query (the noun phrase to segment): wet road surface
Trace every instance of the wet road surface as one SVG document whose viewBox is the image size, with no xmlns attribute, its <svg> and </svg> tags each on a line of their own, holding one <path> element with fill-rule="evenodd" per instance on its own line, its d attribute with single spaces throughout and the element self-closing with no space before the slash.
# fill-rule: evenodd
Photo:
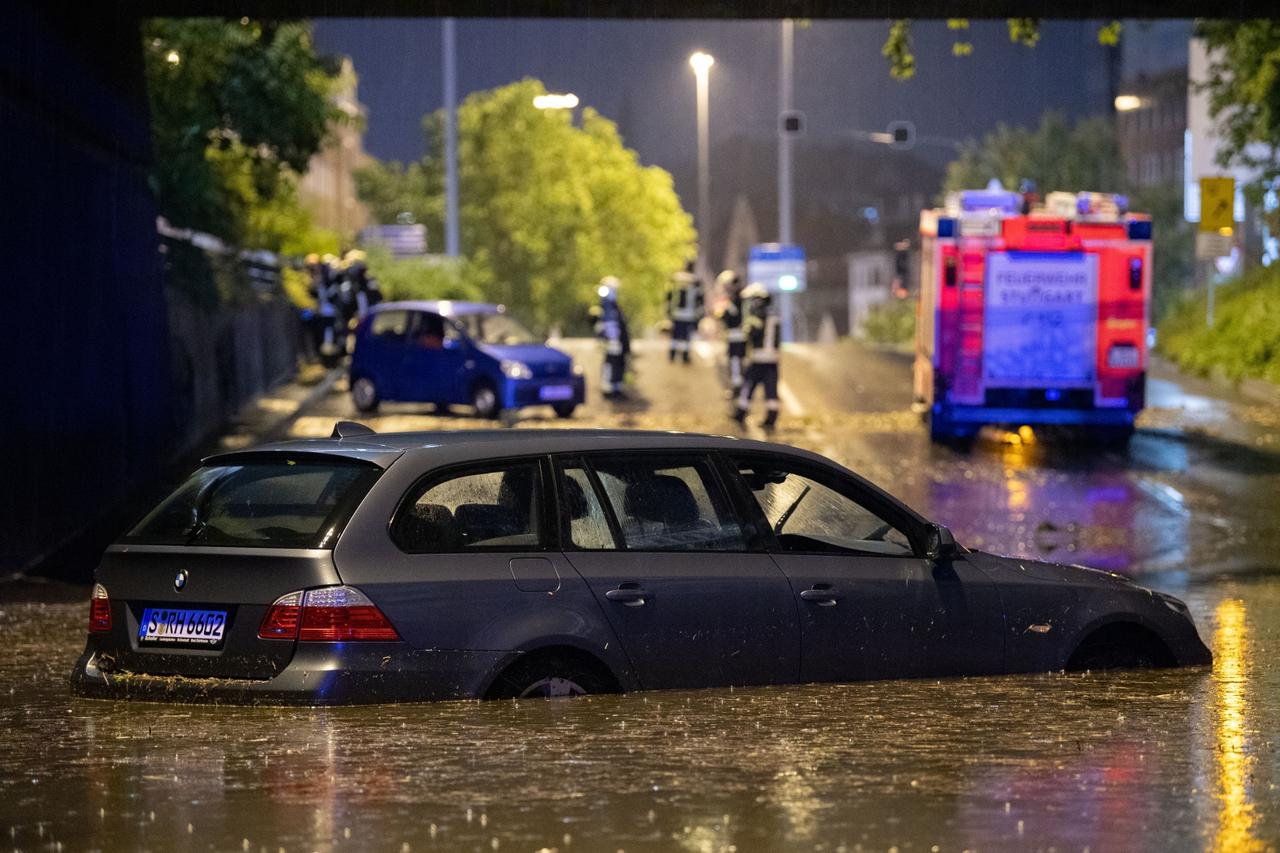
<svg viewBox="0 0 1280 853">
<path fill-rule="evenodd" d="M 1153 376 L 1140 431 L 1127 449 L 1097 449 L 1042 435 L 990 433 L 968 450 L 934 447 L 910 408 L 910 361 L 843 343 L 790 349 L 784 357 L 783 419 L 773 438 L 826 454 L 862 473 L 955 530 L 961 542 L 986 549 L 1113 568 L 1186 599 L 1217 662 L 1213 669 L 657 693 L 554 702 L 462 703 L 319 710 L 192 707 L 71 700 L 65 680 L 83 642 L 86 590 L 0 586 L 0 834 L 13 849 L 406 850 L 1064 850 L 1275 849 L 1280 839 L 1280 530 L 1274 505 L 1280 492 L 1280 413 L 1175 376 Z M 613 426 L 731 432 L 716 347 L 698 346 L 691 366 L 667 365 L 660 342 L 641 342 L 631 402 L 610 406 L 595 395 L 571 422 L 533 408 L 508 422 L 514 427 Z M 388 405 L 367 421 L 378 430 L 489 427 L 463 413 L 438 415 L 418 406 Z M 355 415 L 341 384 L 292 430 L 298 435 L 328 435 L 334 419 Z M 565 342 L 596 377 L 599 357 L 589 342 Z M 752 424 L 742 434 L 768 437 Z"/>
<path fill-rule="evenodd" d="M 553 701 L 472 702 L 314 710 L 192 706 L 71 700 L 65 678 L 81 645 L 87 607 L 80 601 L 0 602 L 0 630 L 6 654 L 0 661 L 0 831 L 3 844 L 21 850 L 685 850 L 1265 850 L 1280 840 L 1280 705 L 1280 581 L 1258 579 L 1195 585 L 1188 597 L 1200 630 L 1216 655 L 1216 668 L 636 694 Z"/>
</svg>

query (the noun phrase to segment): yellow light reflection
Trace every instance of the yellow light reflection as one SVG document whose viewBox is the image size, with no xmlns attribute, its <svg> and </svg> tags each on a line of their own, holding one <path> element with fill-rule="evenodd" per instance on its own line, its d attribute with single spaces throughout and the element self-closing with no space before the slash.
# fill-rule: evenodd
<svg viewBox="0 0 1280 853">
<path fill-rule="evenodd" d="M 1247 632 L 1245 604 L 1237 599 L 1225 599 L 1215 609 L 1214 658 L 1217 706 L 1216 749 L 1218 777 L 1219 817 L 1214 849 L 1223 851 L 1262 850 L 1266 846 L 1252 834 L 1255 816 L 1247 785 L 1253 759 L 1248 750 L 1245 719 Z"/>
</svg>

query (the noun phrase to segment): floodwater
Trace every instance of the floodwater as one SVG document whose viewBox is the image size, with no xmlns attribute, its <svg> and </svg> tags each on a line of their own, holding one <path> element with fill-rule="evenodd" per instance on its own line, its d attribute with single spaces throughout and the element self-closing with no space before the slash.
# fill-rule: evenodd
<svg viewBox="0 0 1280 853">
<path fill-rule="evenodd" d="M 1280 578 L 1264 577 L 1197 584 L 1185 593 L 1216 660 L 1214 670 L 1174 670 L 637 694 L 572 700 L 385 706 L 316 710 L 121 703 L 70 699 L 65 680 L 82 641 L 87 608 L 81 600 L 1 601 L 0 613 L 0 844 L 21 850 L 143 849 L 284 850 L 750 851 L 755 850 L 1266 850 L 1280 841 Z"/>
<path fill-rule="evenodd" d="M 1154 380 L 1149 408 L 1128 451 L 1075 447 L 1037 435 L 995 434 L 964 451 L 932 446 L 909 406 L 910 375 L 897 360 L 837 348 L 788 363 L 791 397 L 775 440 L 820 451 L 862 473 L 954 530 L 967 546 L 1116 569 L 1187 600 L 1216 661 L 1213 670 L 1173 670 L 638 694 L 574 700 L 386 706 L 315 710 L 116 703 L 70 699 L 66 679 L 84 641 L 87 590 L 0 584 L 0 846 L 21 850 L 443 850 L 514 851 L 999 850 L 1275 850 L 1280 841 L 1280 535 L 1280 411 L 1196 393 Z M 640 400 L 615 409 L 593 400 L 572 424 L 726 431 L 714 364 L 701 354 L 687 373 L 655 350 L 642 352 Z M 367 419 L 379 430 L 489 425 L 401 404 Z M 353 416 L 341 389 L 293 426 L 295 435 L 328 435 L 335 418 Z M 519 428 L 562 425 L 536 413 L 521 416 Z"/>
</svg>

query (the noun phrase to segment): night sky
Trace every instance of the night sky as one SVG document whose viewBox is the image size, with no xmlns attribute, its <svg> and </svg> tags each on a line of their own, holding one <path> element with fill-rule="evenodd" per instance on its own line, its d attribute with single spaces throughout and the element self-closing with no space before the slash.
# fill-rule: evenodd
<svg viewBox="0 0 1280 853">
<path fill-rule="evenodd" d="M 463 19 L 458 22 L 459 96 L 529 76 L 539 78 L 553 91 L 571 92 L 619 123 L 626 141 L 647 162 L 679 171 L 693 159 L 695 140 L 694 80 L 686 58 L 698 48 L 712 53 L 717 61 L 711 72 L 712 145 L 740 135 L 770 137 L 776 125 L 779 24 L 775 21 L 668 21 Z M 973 55 L 957 59 L 949 50 L 955 35 L 941 22 L 917 22 L 914 28 L 917 75 L 905 84 L 892 80 L 880 51 L 889 25 L 881 21 L 818 21 L 796 31 L 796 107 L 806 113 L 811 138 L 836 140 L 847 130 L 881 130 L 893 119 L 913 120 L 919 134 L 962 139 L 991 129 L 997 122 L 1034 123 L 1043 109 L 1056 108 L 1077 116 L 1108 109 L 1107 50 L 1096 43 L 1097 22 L 1045 22 L 1039 45 L 1032 50 L 1009 42 L 1005 22 L 975 22 L 963 37 L 974 43 Z M 321 51 L 351 55 L 360 80 L 360 97 L 369 109 L 366 149 L 381 159 L 414 160 L 423 154 L 422 115 L 442 105 L 439 20 L 328 19 L 315 21 L 316 40 Z M 945 163 L 950 153 L 942 147 L 919 153 Z"/>
</svg>

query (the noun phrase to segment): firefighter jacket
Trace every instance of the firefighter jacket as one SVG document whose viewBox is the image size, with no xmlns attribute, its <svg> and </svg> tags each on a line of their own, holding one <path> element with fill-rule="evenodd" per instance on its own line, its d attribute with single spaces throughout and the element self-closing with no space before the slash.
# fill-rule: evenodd
<svg viewBox="0 0 1280 853">
<path fill-rule="evenodd" d="M 739 296 L 735 296 L 722 308 L 719 318 L 724 326 L 727 343 L 740 343 L 745 341 L 744 318 L 744 308 L 742 300 Z"/>
<path fill-rule="evenodd" d="M 617 356 L 629 354 L 630 348 L 629 331 L 625 317 L 616 300 L 602 300 L 600 317 L 595 326 L 597 336 L 604 343 L 606 356 Z"/>
<path fill-rule="evenodd" d="M 750 364 L 775 364 L 779 361 L 780 327 L 778 316 L 773 312 L 753 310 L 746 320 L 747 337 L 749 345 L 748 358 Z"/>
<path fill-rule="evenodd" d="M 682 322 L 697 322 L 704 314 L 704 299 L 702 283 L 693 273 L 679 272 L 674 275 L 667 296 L 667 315 L 670 320 Z"/>
</svg>

